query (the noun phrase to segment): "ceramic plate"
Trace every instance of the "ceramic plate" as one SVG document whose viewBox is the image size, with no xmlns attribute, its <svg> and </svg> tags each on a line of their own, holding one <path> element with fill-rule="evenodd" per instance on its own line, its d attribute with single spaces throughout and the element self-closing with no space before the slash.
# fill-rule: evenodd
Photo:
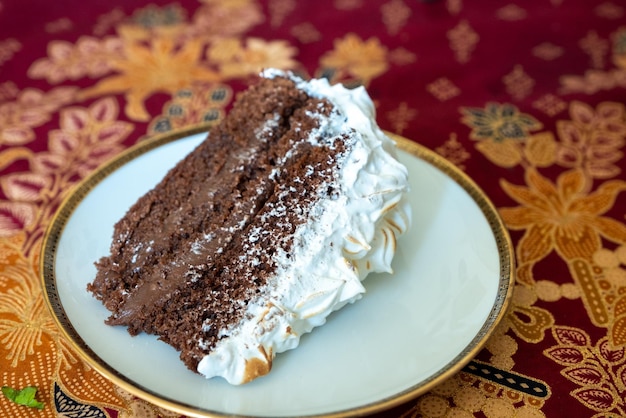
<svg viewBox="0 0 626 418">
<path fill-rule="evenodd" d="M 206 135 L 196 130 L 167 134 L 137 145 L 101 168 L 78 186 L 60 208 L 45 236 L 41 269 L 46 299 L 61 330 L 86 362 L 122 388 L 162 407 L 191 416 L 345 416 L 380 411 L 418 396 L 458 371 L 476 355 L 504 314 L 512 287 L 514 267 L 510 240 L 494 207 L 480 189 L 463 173 L 434 153 L 404 138 L 394 137 L 400 146 L 399 159 L 409 168 L 413 224 L 408 233 L 401 237 L 393 266 L 394 275 L 373 274 L 364 281 L 367 291 L 363 299 L 331 315 L 326 325 L 303 337 L 298 348 L 277 356 L 270 374 L 243 386 L 231 386 L 220 378 L 207 380 L 185 368 L 174 349 L 148 335 L 130 336 L 124 328 L 104 325 L 109 312 L 84 289 L 96 274 L 94 262 L 108 252 L 114 224 L 140 196 L 155 185 L 173 165 L 194 148 Z"/>
</svg>

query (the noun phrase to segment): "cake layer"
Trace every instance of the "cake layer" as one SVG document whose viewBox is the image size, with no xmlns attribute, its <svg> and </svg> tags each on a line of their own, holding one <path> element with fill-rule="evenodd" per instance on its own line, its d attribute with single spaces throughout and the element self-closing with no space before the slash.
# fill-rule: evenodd
<svg viewBox="0 0 626 418">
<path fill-rule="evenodd" d="M 289 238 L 298 224 L 307 221 L 307 208 L 317 196 L 316 186 L 333 176 L 334 154 L 346 144 L 339 138 L 330 138 L 327 146 L 314 146 L 307 141 L 309 132 L 319 124 L 314 115 L 325 115 L 331 110 L 330 104 L 310 97 L 294 87 L 293 81 L 286 79 L 266 80 L 250 90 L 238 101 L 224 123 L 209 133 L 208 139 L 182 161 L 152 190 L 138 201 L 115 227 L 111 256 L 98 261 L 98 275 L 89 288 L 112 312 L 107 324 L 127 326 L 131 334 L 142 332 L 152 333 L 182 351 L 185 363 L 194 370 L 202 356 L 215 344 L 218 332 L 241 319 L 245 307 L 276 267 L 271 259 L 273 246 L 279 245 L 288 253 L 291 243 Z M 242 248 L 253 239 L 257 244 L 251 248 Z M 277 206 L 285 209 L 276 213 Z"/>
</svg>

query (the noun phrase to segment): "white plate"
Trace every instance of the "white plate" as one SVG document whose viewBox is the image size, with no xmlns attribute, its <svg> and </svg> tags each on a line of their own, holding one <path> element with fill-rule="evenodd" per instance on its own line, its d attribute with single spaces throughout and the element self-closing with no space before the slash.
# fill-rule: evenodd
<svg viewBox="0 0 626 418">
<path fill-rule="evenodd" d="M 191 416 L 239 415 L 262 416 L 352 415 L 374 412 L 402 403 L 428 390 L 462 368 L 480 350 L 505 311 L 512 287 L 514 267 L 510 240 L 494 206 L 471 180 L 451 164 L 434 153 L 404 138 L 395 137 L 400 146 L 399 158 L 409 169 L 414 222 L 408 233 L 401 238 L 393 266 L 395 275 L 372 275 L 364 281 L 368 292 L 363 299 L 333 314 L 326 325 L 303 337 L 297 349 L 278 355 L 270 374 L 244 386 L 231 386 L 221 379 L 206 380 L 185 368 L 174 349 L 152 336 L 142 335 L 131 337 L 124 328 L 104 325 L 109 312 L 86 291 L 86 286 L 95 276 L 94 262 L 108 253 L 113 225 L 139 197 L 158 182 L 168 170 L 204 138 L 205 134 L 196 130 L 165 135 L 133 147 L 86 179 L 62 205 L 45 236 L 41 269 L 47 301 L 62 331 L 85 360 L 103 375 L 130 392 L 160 406 Z"/>
</svg>

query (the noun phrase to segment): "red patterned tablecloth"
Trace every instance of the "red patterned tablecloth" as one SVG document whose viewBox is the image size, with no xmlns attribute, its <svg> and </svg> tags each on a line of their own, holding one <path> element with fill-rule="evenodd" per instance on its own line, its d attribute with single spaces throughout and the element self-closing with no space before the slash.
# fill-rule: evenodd
<svg viewBox="0 0 626 418">
<path fill-rule="evenodd" d="M 289 68 L 305 76 L 321 76 L 350 85 L 365 85 L 376 103 L 380 127 L 419 142 L 450 160 L 476 181 L 494 203 L 511 234 L 517 260 L 517 277 L 510 310 L 472 364 L 426 394 L 380 415 L 400 417 L 614 417 L 626 415 L 626 176 L 623 171 L 626 130 L 626 5 L 618 0 L 581 1 L 565 0 L 490 1 L 346 0 L 229 0 L 129 1 L 119 2 L 60 0 L 56 2 L 0 0 L 0 384 L 13 387 L 36 386 L 43 410 L 19 406 L 1 397 L 1 417 L 177 417 L 123 392 L 83 363 L 61 336 L 43 300 L 39 276 L 39 256 L 43 235 L 61 201 L 82 178 L 120 151 L 153 134 L 221 119 L 238 91 L 263 67 Z"/>
</svg>

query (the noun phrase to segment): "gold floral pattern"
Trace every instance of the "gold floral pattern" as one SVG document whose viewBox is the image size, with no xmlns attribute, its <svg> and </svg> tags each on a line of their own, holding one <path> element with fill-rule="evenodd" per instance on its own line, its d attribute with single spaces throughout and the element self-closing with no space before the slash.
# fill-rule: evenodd
<svg viewBox="0 0 626 418">
<path fill-rule="evenodd" d="M 121 143 L 132 130 L 132 125 L 126 122 L 117 121 L 118 109 L 117 102 L 111 98 L 105 98 L 94 103 L 89 108 L 71 107 L 64 109 L 60 116 L 60 129 L 49 132 L 48 150 L 35 154 L 31 152 L 17 153 L 14 148 L 3 153 L 7 166 L 19 159 L 28 160 L 31 171 L 16 171 L 2 177 L 0 184 L 7 201 L 0 200 L 0 236 L 10 236 L 18 231 L 25 231 L 28 238 L 23 249 L 28 253 L 40 238 L 45 225 L 36 222 L 49 218 L 68 191 L 67 184 L 84 177 L 95 167 L 121 150 Z"/>
<path fill-rule="evenodd" d="M 387 28 L 388 34 L 394 35 L 398 33 L 406 24 L 412 13 L 410 8 L 404 4 L 403 0 L 391 0 L 381 6 L 381 10 L 383 22 Z"/>
<path fill-rule="evenodd" d="M 530 115 L 521 113 L 515 106 L 508 104 L 501 105 L 496 103 L 489 103 L 485 109 L 471 108 L 466 108 L 462 109 L 463 117 L 462 121 L 473 129 L 470 135 L 471 139 L 480 140 L 488 139 L 497 142 L 501 142 L 508 139 L 517 140 L 525 139 L 531 131 L 540 129 L 542 126 L 540 122 Z"/>
<path fill-rule="evenodd" d="M 555 185 L 533 168 L 526 170 L 525 176 L 527 187 L 514 185 L 501 179 L 501 186 L 510 197 L 521 205 L 517 207 L 500 209 L 500 213 L 508 227 L 513 230 L 526 230 L 517 247 L 518 279 L 529 284 L 534 282 L 532 271 L 533 265 L 555 250 L 564 261 L 576 258 L 591 259 L 594 252 L 601 248 L 601 237 L 617 243 L 626 243 L 626 226 L 618 221 L 602 215 L 612 207 L 619 192 L 626 190 L 626 182 L 617 180 L 605 182 L 594 192 L 585 195 L 585 177 L 581 171 L 574 169 L 560 175 Z"/>
<path fill-rule="evenodd" d="M 463 170 L 465 169 L 465 161 L 471 158 L 471 154 L 465 149 L 455 133 L 451 133 L 447 141 L 442 145 L 436 148 L 435 147 L 435 151 L 450 161 L 458 167 Z"/>
<path fill-rule="evenodd" d="M 75 184 L 108 159 L 146 136 L 199 124 L 206 126 L 223 118 L 238 90 L 263 68 L 278 67 L 370 89 L 383 128 L 424 143 L 468 173 L 491 195 L 512 237 L 517 259 L 517 280 L 509 310 L 475 361 L 427 394 L 397 407 L 396 417 L 500 417 L 536 418 L 561 414 L 564 407 L 570 416 L 612 417 L 626 415 L 626 230 L 624 214 L 626 123 L 624 92 L 626 85 L 626 30 L 621 23 L 626 9 L 615 0 L 592 3 L 551 0 L 547 9 L 516 1 L 502 4 L 389 0 L 375 4 L 361 0 L 332 0 L 317 8 L 292 0 L 186 0 L 161 5 L 138 0 L 116 7 L 95 6 L 79 11 L 50 6 L 36 27 L 16 30 L 6 2 L 0 3 L 0 164 L 0 380 L 14 388 L 34 384 L 46 406 L 37 416 L 151 417 L 178 418 L 179 414 L 162 410 L 123 391 L 83 363 L 60 335 L 44 305 L 38 275 L 41 239 L 59 204 Z M 0 416 L 28 417 L 31 412 L 0 397 Z M 493 377 L 502 376 L 543 388 L 541 394 Z M 544 24 L 548 17 L 570 29 L 556 32 Z M 573 15 L 588 16 L 584 25 L 566 20 Z M 516 36 L 518 28 L 531 28 L 532 36 Z M 557 371 L 544 375 L 546 366 Z"/>
<path fill-rule="evenodd" d="M 448 32 L 448 37 L 450 44 L 450 48 L 454 51 L 457 61 L 461 63 L 465 63 L 469 61 L 472 53 L 479 41 L 480 37 L 474 30 L 467 21 L 463 20 L 456 26 Z"/>
<path fill-rule="evenodd" d="M 48 46 L 48 57 L 39 59 L 32 64 L 28 71 L 29 76 L 36 79 L 44 78 L 49 82 L 55 84 L 68 80 L 74 80 L 84 77 L 97 78 L 113 70 L 111 60 L 123 53 L 123 46 L 120 38 L 110 37 L 102 39 L 84 36 L 80 38 L 75 45 L 65 41 L 52 41 Z"/>
<path fill-rule="evenodd" d="M 270 0 L 268 4 L 271 26 L 276 27 L 280 26 L 284 21 L 289 14 L 295 9 L 296 5 L 296 0 Z"/>
<path fill-rule="evenodd" d="M 604 414 L 598 416 L 622 416 L 626 414 L 626 405 L 624 401 L 624 389 L 626 385 L 626 353 L 624 347 L 613 347 L 604 337 L 593 344 L 591 338 L 585 331 L 571 327 L 559 326 L 553 329 L 552 334 L 557 344 L 544 351 L 546 356 L 563 367 L 560 374 L 579 387 L 570 393 L 576 399 L 592 411 Z"/>
<path fill-rule="evenodd" d="M 588 177 L 602 179 L 612 178 L 620 174 L 621 170 L 615 163 L 621 159 L 624 154 L 619 150 L 625 145 L 626 131 L 626 125 L 624 105 L 620 103 L 609 102 L 600 104 L 595 110 L 584 103 L 575 101 L 570 106 L 570 114 L 571 120 L 557 122 L 557 131 L 561 142 L 557 154 L 557 162 L 565 167 L 580 167 Z"/>
<path fill-rule="evenodd" d="M 436 97 L 439 101 L 445 101 L 457 96 L 462 93 L 460 90 L 453 82 L 446 78 L 439 78 L 431 83 L 427 85 L 427 90 Z"/>
<path fill-rule="evenodd" d="M 181 90 L 174 95 L 172 99 L 163 106 L 163 111 L 161 115 L 154 118 L 150 123 L 148 130 L 149 134 L 156 133 L 160 133 L 183 128 L 187 126 L 202 124 L 210 125 L 219 122 L 224 116 L 225 112 L 224 108 L 230 103 L 232 96 L 232 90 L 228 85 L 200 84 L 195 84 L 194 86 Z"/>
<path fill-rule="evenodd" d="M 507 92 L 511 95 L 514 100 L 521 100 L 530 95 L 534 86 L 535 82 L 524 70 L 520 65 L 516 65 L 511 72 L 503 77 L 503 83 L 505 84 Z"/>
<path fill-rule="evenodd" d="M 546 147 L 550 147 L 550 138 L 546 141 L 535 140 L 531 138 L 543 139 L 537 136 L 531 136 L 531 132 L 542 128 L 542 124 L 537 119 L 530 115 L 521 113 L 514 105 L 507 104 L 488 103 L 485 109 L 473 108 L 463 108 L 461 111 L 464 116 L 461 121 L 473 129 L 469 137 L 479 142 L 475 145 L 477 150 L 494 163 L 503 167 L 512 167 L 522 163 L 526 159 L 532 165 L 535 156 L 539 157 L 538 149 L 545 151 L 544 155 L 550 155 Z M 524 146 L 527 141 L 529 145 L 526 152 Z M 538 146 L 533 147 L 534 143 Z"/>
<path fill-rule="evenodd" d="M 5 62 L 11 59 L 14 55 L 14 54 L 20 50 L 22 46 L 21 46 L 20 42 L 13 38 L 11 38 L 0 41 L 0 65 Z"/>
<path fill-rule="evenodd" d="M 538 109 L 542 111 L 547 115 L 551 117 L 555 116 L 567 108 L 567 104 L 562 100 L 556 96 L 550 93 L 545 95 L 533 102 L 533 107 Z"/>
<path fill-rule="evenodd" d="M 100 81 L 93 87 L 82 90 L 80 97 L 84 99 L 114 93 L 124 93 L 127 101 L 126 113 L 131 119 L 143 121 L 148 120 L 150 116 L 143 104 L 147 97 L 155 92 L 167 92 L 171 94 L 198 81 L 210 82 L 219 80 L 217 74 L 200 64 L 202 48 L 202 44 L 197 41 L 189 41 L 179 47 L 170 38 L 153 38 L 148 45 L 132 42 L 125 44 L 124 58 L 115 58 L 110 60 L 112 68 L 120 74 L 111 76 Z"/>
<path fill-rule="evenodd" d="M 208 55 L 209 59 L 218 65 L 220 74 L 224 79 L 233 78 L 239 78 L 254 75 L 266 68 L 292 69 L 298 64 L 293 58 L 297 52 L 296 48 L 292 47 L 285 41 L 274 41 L 268 42 L 258 38 L 248 38 L 243 46 L 240 40 L 231 38 L 215 42 L 209 51 Z"/>
<path fill-rule="evenodd" d="M 567 93 L 580 92 L 588 94 L 592 94 L 604 90 L 608 90 L 617 87 L 626 87 L 626 31 L 623 27 L 612 34 L 613 45 L 612 50 L 612 60 L 616 67 L 608 70 L 598 69 L 594 68 L 587 70 L 583 76 L 567 74 L 561 77 L 562 90 Z"/>
<path fill-rule="evenodd" d="M 610 344 L 615 347 L 626 346 L 626 314 L 624 310 L 626 285 L 626 246 L 622 245 L 613 250 L 602 248 L 598 249 L 592 256 L 592 260 L 577 259 L 570 262 L 569 265 L 572 276 L 582 289 L 581 298 L 592 322 L 597 326 L 607 329 L 607 337 Z"/>
<path fill-rule="evenodd" d="M 609 49 L 609 43 L 607 40 L 600 38 L 596 31 L 590 31 L 584 38 L 580 40 L 579 44 L 582 49 L 590 56 L 591 62 L 593 68 L 602 68 L 604 65 L 604 60 L 607 53 Z"/>
<path fill-rule="evenodd" d="M 408 125 L 417 115 L 417 110 L 408 107 L 407 103 L 404 102 L 399 104 L 398 108 L 387 113 L 387 117 L 393 125 L 394 131 L 400 134 L 406 129 Z"/>
<path fill-rule="evenodd" d="M 83 401 L 104 404 L 117 408 L 124 409 L 124 404 L 121 399 L 114 395 L 114 386 L 100 375 L 87 368 L 81 367 L 85 380 L 78 383 L 75 377 L 69 377 L 67 371 L 74 369 L 81 363 L 69 345 L 60 335 L 49 312 L 43 303 L 37 270 L 38 252 L 33 253 L 27 259 L 21 250 L 23 243 L 18 240 L 2 242 L 0 246 L 0 319 L 0 355 L 6 362 L 0 374 L 3 383 L 17 387 L 35 385 L 41 388 L 47 386 L 50 377 L 62 383 L 69 393 L 81 393 Z M 1 403 L 0 410 L 4 416 L 21 416 L 22 412 L 11 403 Z M 53 418 L 59 415 L 49 407 L 37 413 L 41 416 Z M 46 403 L 51 404 L 51 393 L 42 392 L 37 395 Z"/>
<path fill-rule="evenodd" d="M 540 409 L 543 403 L 541 400 L 492 382 L 475 377 L 467 373 L 460 373 L 437 387 L 430 393 L 420 398 L 413 409 L 402 415 L 401 418 L 418 417 L 435 417 L 468 418 L 481 414 L 488 417 L 511 417 L 541 418 L 546 416 Z"/>
<path fill-rule="evenodd" d="M 359 36 L 353 33 L 349 33 L 345 37 L 334 42 L 334 49 L 321 57 L 320 62 L 323 67 L 330 68 L 337 72 L 335 79 L 342 79 L 347 76 L 354 77 L 362 80 L 364 85 L 368 85 L 371 80 L 385 72 L 388 68 L 387 55 L 387 48 L 381 44 L 378 38 L 373 37 L 363 41 Z"/>
<path fill-rule="evenodd" d="M 534 47 L 532 51 L 534 55 L 544 60 L 549 61 L 555 60 L 563 55 L 563 48 L 548 42 L 544 42 Z"/>
<path fill-rule="evenodd" d="M 0 145 L 11 146 L 24 145 L 34 140 L 35 136 L 33 129 L 47 122 L 50 118 L 50 114 L 58 110 L 60 107 L 73 101 L 76 93 L 76 88 L 68 87 L 59 87 L 46 93 L 40 90 L 31 88 L 20 91 L 14 101 L 0 103 Z"/>
<path fill-rule="evenodd" d="M 202 6 L 196 10 L 191 19 L 191 25 L 185 27 L 185 37 L 202 40 L 207 43 L 217 38 L 228 37 L 238 37 L 243 35 L 252 28 L 266 20 L 259 2 L 255 0 L 231 0 L 227 1 L 219 0 L 201 0 Z"/>
<path fill-rule="evenodd" d="M 520 284 L 515 287 L 510 313 L 500 326 L 500 334 L 510 329 L 515 333 L 517 337 L 526 342 L 539 343 L 545 338 L 545 332 L 553 326 L 555 322 L 553 315 L 547 310 L 541 307 L 535 306 L 539 298 L 536 284 L 529 285 L 519 280 Z M 494 356 L 502 357 L 504 353 L 499 350 L 491 351 Z M 504 361 L 510 363 L 514 360 L 505 358 Z"/>
<path fill-rule="evenodd" d="M 61 200 L 68 191 L 67 184 L 87 175 L 93 168 L 122 149 L 120 144 L 133 129 L 128 122 L 117 121 L 118 109 L 116 101 L 105 97 L 88 107 L 69 107 L 62 109 L 60 117 L 60 129 L 51 131 L 47 151 L 19 155 L 9 149 L 3 153 L 8 165 L 20 157 L 27 160 L 31 171 L 16 171 L 2 177 L 0 184 L 7 200 L 0 201 L 0 236 L 5 237 L 0 246 L 0 286 L 4 290 L 0 294 L 0 337 L 2 358 L 6 359 L 9 368 L 2 371 L 2 381 L 21 387 L 31 383 L 45 388 L 51 375 L 70 393 L 80 393 L 85 401 L 99 403 L 106 399 L 106 404 L 124 407 L 117 397 L 103 394 L 112 389 L 112 385 L 95 372 L 85 368 L 83 374 L 86 380 L 77 387 L 76 378 L 67 376 L 67 371 L 75 368 L 80 362 L 66 341 L 62 339 L 43 301 L 42 291 L 39 285 L 37 264 L 39 255 L 38 243 L 44 233 L 42 219 L 49 219 Z M 57 416 L 51 407 L 42 412 L 43 416 Z M 17 416 L 13 405 L 8 405 L 9 411 L 10 416 Z M 19 375 L 28 375 L 28 382 L 20 381 Z"/>
<path fill-rule="evenodd" d="M 222 74 L 204 60 L 203 52 L 207 44 L 231 35 L 237 35 L 263 20 L 255 2 L 241 0 L 224 3 L 209 1 L 195 13 L 193 25 L 186 25 L 184 14 L 179 6 L 166 6 L 163 10 L 151 5 L 141 10 L 117 27 L 118 35 L 104 38 L 82 37 L 75 46 L 66 41 L 54 41 L 49 44 L 47 57 L 35 61 L 28 71 L 32 78 L 44 78 L 53 83 L 84 78 L 100 78 L 112 72 L 116 74 L 103 78 L 93 86 L 80 92 L 80 100 L 115 93 L 123 93 L 127 101 L 125 112 L 129 118 L 139 121 L 148 121 L 150 117 L 143 104 L 153 94 L 161 92 L 172 94 L 197 82 L 216 82 L 223 79 L 248 76 L 271 64 L 268 57 L 272 57 L 271 65 L 281 68 L 291 68 L 296 63 L 290 58 L 296 51 L 281 41 L 271 42 L 251 38 L 246 41 L 245 47 L 239 47 L 230 56 L 228 61 L 219 60 L 212 65 L 221 67 Z M 225 28 L 224 21 L 231 22 Z M 212 48 L 220 50 L 219 45 Z"/>
</svg>

